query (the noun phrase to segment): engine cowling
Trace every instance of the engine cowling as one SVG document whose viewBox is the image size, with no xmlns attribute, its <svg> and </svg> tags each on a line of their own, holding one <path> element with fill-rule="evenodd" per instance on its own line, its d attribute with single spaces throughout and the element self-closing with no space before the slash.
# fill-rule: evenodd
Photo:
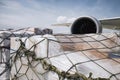
<svg viewBox="0 0 120 80">
<path fill-rule="evenodd" d="M 101 24 L 96 18 L 92 17 L 81 17 L 77 19 L 76 19 L 71 26 L 71 33 L 74 34 L 82 34 L 95 33 L 101 33 L 102 32 L 102 28 Z"/>
</svg>

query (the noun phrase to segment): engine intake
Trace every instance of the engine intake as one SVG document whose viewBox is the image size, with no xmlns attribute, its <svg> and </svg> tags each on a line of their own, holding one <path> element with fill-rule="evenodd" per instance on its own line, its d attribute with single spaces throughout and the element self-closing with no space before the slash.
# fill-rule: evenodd
<svg viewBox="0 0 120 80">
<path fill-rule="evenodd" d="M 74 34 L 82 34 L 95 33 L 101 33 L 102 31 L 102 27 L 100 22 L 96 19 L 92 17 L 82 17 L 78 18 L 77 20 L 75 20 L 71 26 L 71 33 Z"/>
</svg>

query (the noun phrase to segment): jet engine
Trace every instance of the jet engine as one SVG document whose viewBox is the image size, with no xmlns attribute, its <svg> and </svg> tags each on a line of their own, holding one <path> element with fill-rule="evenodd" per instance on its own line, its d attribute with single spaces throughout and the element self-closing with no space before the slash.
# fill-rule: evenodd
<svg viewBox="0 0 120 80">
<path fill-rule="evenodd" d="M 74 34 L 82 34 L 95 33 L 101 33 L 102 31 L 102 27 L 100 21 L 99 22 L 96 18 L 92 17 L 81 17 L 77 19 L 76 19 L 71 26 L 71 33 Z"/>
</svg>

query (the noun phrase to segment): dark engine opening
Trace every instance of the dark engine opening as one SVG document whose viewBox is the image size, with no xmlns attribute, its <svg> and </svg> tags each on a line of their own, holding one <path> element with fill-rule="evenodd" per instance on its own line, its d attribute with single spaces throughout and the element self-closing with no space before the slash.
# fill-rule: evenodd
<svg viewBox="0 0 120 80">
<path fill-rule="evenodd" d="M 97 26 L 93 20 L 89 18 L 81 18 L 77 19 L 72 25 L 71 28 L 71 33 L 74 34 L 83 34 L 92 33 L 96 33 L 97 31 Z"/>
</svg>

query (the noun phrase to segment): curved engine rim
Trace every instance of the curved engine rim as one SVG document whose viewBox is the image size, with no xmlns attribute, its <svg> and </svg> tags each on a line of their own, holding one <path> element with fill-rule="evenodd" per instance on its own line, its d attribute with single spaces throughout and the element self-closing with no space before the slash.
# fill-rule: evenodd
<svg viewBox="0 0 120 80">
<path fill-rule="evenodd" d="M 89 16 L 83 16 L 85 17 L 80 17 L 75 20 L 71 25 L 71 29 L 70 27 L 71 31 L 72 34 L 72 26 L 76 23 L 74 22 L 78 22 L 76 21 L 84 18 L 87 18 L 91 20 L 95 23 L 96 27 L 96 33 L 102 33 L 102 26 L 99 20 L 98 21 L 95 17 Z"/>
</svg>

